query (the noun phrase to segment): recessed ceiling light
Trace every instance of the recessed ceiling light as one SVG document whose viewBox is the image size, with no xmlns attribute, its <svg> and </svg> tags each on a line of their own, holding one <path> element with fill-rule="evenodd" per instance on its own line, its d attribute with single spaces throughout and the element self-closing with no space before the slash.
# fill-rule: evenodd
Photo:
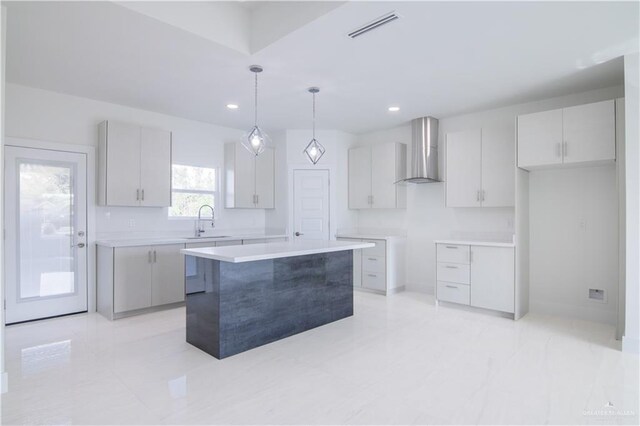
<svg viewBox="0 0 640 426">
<path fill-rule="evenodd" d="M 234 110 L 239 108 L 240 107 L 236 104 L 228 104 L 225 106 L 229 109 Z"/>
<path fill-rule="evenodd" d="M 391 112 L 398 112 L 400 109 L 400 107 L 396 106 L 390 106 L 389 108 L 388 106 L 388 111 Z"/>
</svg>

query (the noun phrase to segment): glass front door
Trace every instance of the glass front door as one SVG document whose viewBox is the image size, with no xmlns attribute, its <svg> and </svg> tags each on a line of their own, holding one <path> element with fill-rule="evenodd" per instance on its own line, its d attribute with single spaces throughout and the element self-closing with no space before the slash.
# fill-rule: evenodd
<svg viewBox="0 0 640 426">
<path fill-rule="evenodd" d="M 78 312 L 87 311 L 86 184 L 86 154 L 78 153 L 8 146 L 5 150 L 5 217 L 6 239 L 5 261 L 6 269 L 6 320 L 7 324 Z"/>
</svg>

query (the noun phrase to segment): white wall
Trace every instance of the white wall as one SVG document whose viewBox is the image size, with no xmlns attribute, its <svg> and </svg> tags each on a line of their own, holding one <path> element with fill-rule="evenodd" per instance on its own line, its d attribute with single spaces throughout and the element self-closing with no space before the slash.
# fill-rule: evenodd
<svg viewBox="0 0 640 426">
<path fill-rule="evenodd" d="M 625 85 L 624 89 L 625 103 L 625 153 L 626 163 L 625 167 L 626 179 L 626 295 L 625 324 L 625 334 L 623 338 L 623 347 L 624 351 L 638 352 L 640 345 L 640 208 L 640 129 L 639 119 L 640 115 L 639 86 L 640 73 L 639 60 L 639 53 L 624 56 Z"/>
<path fill-rule="evenodd" d="M 363 210 L 359 212 L 358 223 L 359 228 L 383 227 L 392 229 L 399 228 L 407 231 L 407 287 L 419 291 L 432 292 L 435 280 L 435 248 L 432 240 L 440 238 L 459 237 L 502 239 L 510 238 L 514 231 L 514 208 L 444 208 L 444 183 L 408 185 L 408 205 L 406 210 Z M 623 96 L 623 88 L 619 86 L 523 104 L 516 105 L 459 116 L 439 118 L 439 134 L 440 176 L 444 177 L 444 166 L 445 150 L 443 145 L 444 135 L 449 132 L 492 126 L 510 129 L 513 133 L 515 142 L 515 125 L 516 115 L 614 98 Z M 410 126 L 406 125 L 393 129 L 358 136 L 357 145 L 386 142 L 401 142 L 411 144 Z M 617 279 L 617 273 L 611 272 L 609 282 Z M 610 192 L 615 192 L 615 180 Z M 574 305 L 579 306 L 581 302 L 576 300 Z M 575 280 L 572 285 L 582 285 Z M 534 292 L 532 282 L 532 306 Z M 553 313 L 566 314 L 557 310 Z M 545 294 L 538 291 L 538 296 Z"/>
<path fill-rule="evenodd" d="M 618 289 L 618 194 L 616 190 L 616 165 L 607 166 L 534 171 L 529 174 L 530 232 L 530 311 L 558 314 L 613 324 L 617 323 Z M 588 300 L 588 288 L 604 289 L 607 300 L 606 304 Z"/>
<path fill-rule="evenodd" d="M 136 123 L 145 126 L 162 128 L 173 132 L 173 163 L 209 167 L 222 168 L 224 164 L 223 145 L 227 142 L 235 142 L 242 136 L 243 131 L 103 102 L 56 93 L 12 84 L 7 84 L 6 136 L 11 136 L 74 144 L 97 146 L 98 135 L 97 124 L 106 119 Z M 118 237 L 124 234 L 128 236 L 142 236 L 172 233 L 183 234 L 193 232 L 193 220 L 168 219 L 167 208 L 113 207 L 97 207 L 96 212 L 96 226 L 98 238 Z M 263 210 L 232 210 L 223 208 L 222 197 L 218 198 L 216 227 L 220 229 L 265 229 L 265 214 Z M 219 188 L 223 189 L 219 180 Z"/>
<path fill-rule="evenodd" d="M 3 150 L 5 131 L 5 79 L 6 41 L 6 23 L 7 13 L 6 6 L 1 6 L 1 20 L 0 33 L 1 41 L 0 90 L 0 105 L 1 105 L 0 118 L 0 188 L 4 188 L 4 148 Z M 4 302 L 0 307 L 0 392 L 7 392 L 7 376 L 5 370 L 4 331 Z M 4 301 L 4 239 L 0 240 L 0 301 Z M 0 201 L 0 223 L 3 223 L 4 201 L 4 190 L 2 190 L 3 195 Z"/>
<path fill-rule="evenodd" d="M 293 200 L 286 194 L 292 194 L 292 169 L 328 169 L 330 173 L 331 233 L 333 239 L 336 229 L 355 228 L 357 221 L 357 212 L 348 209 L 348 173 L 348 148 L 354 144 L 355 136 L 348 133 L 336 130 L 316 130 L 316 139 L 325 147 L 326 152 L 316 165 L 312 165 L 303 153 L 312 136 L 312 129 L 294 129 L 285 131 L 283 136 L 277 132 L 273 142 L 277 148 L 276 157 L 276 188 L 286 188 L 287 192 L 280 190 L 281 196 L 276 196 L 276 209 L 266 213 L 266 228 L 281 229 L 286 226 L 289 232 L 294 232 L 290 229 L 292 217 Z"/>
</svg>

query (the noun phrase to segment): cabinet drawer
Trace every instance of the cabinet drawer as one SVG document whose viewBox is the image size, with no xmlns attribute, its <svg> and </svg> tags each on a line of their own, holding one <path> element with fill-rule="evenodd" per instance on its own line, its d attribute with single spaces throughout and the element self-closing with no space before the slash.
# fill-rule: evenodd
<svg viewBox="0 0 640 426">
<path fill-rule="evenodd" d="M 379 256 L 363 255 L 362 262 L 362 267 L 364 271 L 374 272 L 378 272 L 384 275 L 385 269 L 385 256 Z"/>
<path fill-rule="evenodd" d="M 363 240 L 363 242 L 375 244 L 375 247 L 368 248 L 362 249 L 363 256 L 385 256 L 386 246 L 386 242 L 383 240 L 367 240 Z"/>
<path fill-rule="evenodd" d="M 362 287 L 374 290 L 385 291 L 386 287 L 385 277 L 384 273 L 372 272 L 363 270 L 362 277 Z"/>
<path fill-rule="evenodd" d="M 437 293 L 436 295 L 438 300 L 443 301 L 456 303 L 468 305 L 470 304 L 470 287 L 469 285 L 438 281 L 437 284 Z"/>
<path fill-rule="evenodd" d="M 437 280 L 457 283 L 464 284 L 470 284 L 470 265 L 437 262 Z"/>
<path fill-rule="evenodd" d="M 470 254 L 470 247 L 467 245 L 445 244 L 437 244 L 437 261 L 440 262 L 454 263 L 465 264 L 469 264 Z"/>
</svg>

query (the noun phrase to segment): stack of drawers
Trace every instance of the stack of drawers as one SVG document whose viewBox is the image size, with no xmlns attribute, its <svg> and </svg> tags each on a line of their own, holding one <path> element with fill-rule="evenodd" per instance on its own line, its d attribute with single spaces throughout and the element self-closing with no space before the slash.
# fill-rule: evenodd
<svg viewBox="0 0 640 426">
<path fill-rule="evenodd" d="M 386 291 L 386 257 L 385 253 L 386 249 L 386 242 L 383 240 L 363 240 L 363 242 L 371 243 L 375 244 L 375 247 L 362 249 L 361 253 L 362 259 L 362 287 L 372 290 L 381 291 Z"/>
<path fill-rule="evenodd" d="M 444 244 L 437 244 L 437 296 L 438 300 L 468 305 L 470 304 L 470 246 L 466 245 Z"/>
</svg>

